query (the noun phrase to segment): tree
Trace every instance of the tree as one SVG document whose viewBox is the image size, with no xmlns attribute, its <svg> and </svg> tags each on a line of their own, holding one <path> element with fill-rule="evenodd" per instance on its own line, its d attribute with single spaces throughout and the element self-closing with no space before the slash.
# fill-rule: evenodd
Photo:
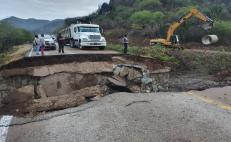
<svg viewBox="0 0 231 142">
<path fill-rule="evenodd" d="M 163 12 L 159 11 L 152 13 L 152 17 L 156 24 L 160 24 L 163 20 L 165 18 L 165 14 Z"/>
<path fill-rule="evenodd" d="M 139 8 L 142 9 L 155 10 L 155 9 L 160 7 L 162 4 L 160 1 L 161 0 L 137 0 L 136 2 L 136 6 L 137 4 Z"/>
</svg>

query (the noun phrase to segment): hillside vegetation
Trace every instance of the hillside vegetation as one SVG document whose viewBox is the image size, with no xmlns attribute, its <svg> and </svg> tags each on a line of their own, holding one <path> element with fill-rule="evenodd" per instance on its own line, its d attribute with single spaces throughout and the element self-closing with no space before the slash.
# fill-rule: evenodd
<svg viewBox="0 0 231 142">
<path fill-rule="evenodd" d="M 25 30 L 16 28 L 4 22 L 0 22 L 0 49 L 1 57 L 3 53 L 8 51 L 15 45 L 19 45 L 27 42 L 32 41 L 33 37 L 31 33 Z"/>
<path fill-rule="evenodd" d="M 231 37 L 231 0 L 111 0 L 109 4 L 104 3 L 96 12 L 88 16 L 80 18 L 71 19 L 67 19 L 66 22 L 67 25 L 77 20 L 81 20 L 85 22 L 90 21 L 101 25 L 105 29 L 107 38 L 114 42 L 118 42 L 118 39 L 125 33 L 129 33 L 131 39 L 133 39 L 133 42 L 147 44 L 150 38 L 157 37 L 165 37 L 167 29 L 171 23 L 175 21 L 185 14 L 192 7 L 196 7 L 208 16 L 212 18 L 215 22 L 214 27 L 209 33 L 213 34 L 217 34 L 220 38 L 220 44 L 229 44 L 230 42 L 229 37 Z M 193 18 L 181 26 L 175 33 L 181 36 L 181 41 L 186 42 L 190 42 L 199 41 L 204 34 L 208 34 L 199 26 L 200 22 L 195 18 Z"/>
</svg>

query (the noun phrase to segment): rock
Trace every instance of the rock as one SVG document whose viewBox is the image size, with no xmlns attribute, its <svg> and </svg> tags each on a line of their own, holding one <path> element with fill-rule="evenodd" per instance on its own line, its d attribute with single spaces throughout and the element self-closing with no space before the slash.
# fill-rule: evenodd
<svg viewBox="0 0 231 142">
<path fill-rule="evenodd" d="M 127 87 L 127 85 L 126 81 L 119 77 L 115 77 L 113 78 L 109 78 L 108 81 L 114 86 L 123 87 Z"/>
<path fill-rule="evenodd" d="M 35 101 L 37 102 L 33 102 L 21 110 L 21 112 L 25 113 L 38 112 L 45 112 L 47 111 L 58 110 L 72 107 L 76 107 L 87 102 L 83 96 L 67 95 L 62 95 L 64 96 L 49 97 L 49 98 L 45 100 L 43 99 L 39 99 Z"/>
<path fill-rule="evenodd" d="M 134 69 L 130 69 L 128 74 L 127 79 L 130 81 L 136 81 L 137 82 L 140 81 L 142 77 L 142 73 Z M 137 81 L 137 80 L 138 80 L 139 81 Z"/>
<path fill-rule="evenodd" d="M 8 89 L 8 86 L 6 82 L 1 82 L 0 85 L 0 91 L 4 91 Z"/>
<path fill-rule="evenodd" d="M 165 67 L 165 68 L 153 71 L 151 72 L 155 74 L 160 73 L 168 73 L 172 70 L 171 69 L 170 67 Z"/>
<path fill-rule="evenodd" d="M 39 85 L 37 89 L 38 94 L 41 98 L 42 99 L 47 99 L 47 95 L 45 90 L 42 85 Z"/>
<path fill-rule="evenodd" d="M 86 98 L 93 98 L 97 96 L 101 96 L 101 97 L 105 96 L 108 89 L 109 88 L 105 87 L 97 85 L 98 86 L 88 87 L 87 87 L 83 89 L 71 92 L 70 95 L 81 96 L 85 97 Z"/>
<path fill-rule="evenodd" d="M 153 84 L 152 87 L 152 91 L 154 92 L 158 92 L 159 90 L 159 86 L 155 84 Z"/>
<path fill-rule="evenodd" d="M 141 86 L 135 85 L 131 85 L 133 86 L 129 86 L 129 89 L 132 91 L 130 92 L 136 93 L 140 93 L 141 91 Z"/>
<path fill-rule="evenodd" d="M 122 67 L 119 74 L 120 77 L 126 77 L 129 73 L 129 68 L 127 67 Z"/>
<path fill-rule="evenodd" d="M 113 71 L 113 73 L 115 76 L 119 76 L 122 69 L 121 67 L 115 67 Z"/>
<path fill-rule="evenodd" d="M 34 86 L 32 85 L 27 85 L 29 86 L 25 86 L 21 88 L 17 89 L 17 92 L 21 94 L 24 94 L 33 96 L 34 94 Z"/>
<path fill-rule="evenodd" d="M 143 85 L 147 85 L 152 83 L 153 81 L 153 79 L 148 77 L 148 75 L 146 73 L 141 80 Z"/>
<path fill-rule="evenodd" d="M 23 80 L 22 78 L 21 85 L 23 86 L 27 86 L 29 81 L 28 80 L 24 78 Z"/>
</svg>

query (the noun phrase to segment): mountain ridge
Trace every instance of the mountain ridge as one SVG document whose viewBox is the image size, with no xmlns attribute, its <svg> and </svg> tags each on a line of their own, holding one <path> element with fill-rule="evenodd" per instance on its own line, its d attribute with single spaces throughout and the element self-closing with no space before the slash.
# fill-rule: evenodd
<svg viewBox="0 0 231 142">
<path fill-rule="evenodd" d="M 46 20 L 33 18 L 29 18 L 25 19 L 16 17 L 15 16 L 11 16 L 11 17 L 6 18 L 0 21 L 2 21 L 8 23 L 13 26 L 19 28 L 27 30 L 34 33 L 44 33 L 49 34 L 54 33 L 57 29 L 62 27 L 64 24 L 64 19 Z"/>
</svg>

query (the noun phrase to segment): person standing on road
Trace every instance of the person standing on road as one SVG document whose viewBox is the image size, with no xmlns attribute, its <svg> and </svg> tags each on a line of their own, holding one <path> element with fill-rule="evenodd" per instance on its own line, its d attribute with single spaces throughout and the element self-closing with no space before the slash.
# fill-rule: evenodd
<svg viewBox="0 0 231 142">
<path fill-rule="evenodd" d="M 33 46 L 34 44 L 34 50 L 36 53 L 36 55 L 39 55 L 40 45 L 40 40 L 38 36 L 39 35 L 35 35 L 34 41 Z"/>
<path fill-rule="evenodd" d="M 40 44 L 41 54 L 43 57 L 45 48 L 45 43 L 44 34 L 41 34 L 41 36 L 39 40 L 40 40 Z"/>
<path fill-rule="evenodd" d="M 124 54 L 127 54 L 128 50 L 128 43 L 129 43 L 126 33 L 123 38 L 124 50 Z"/>
<path fill-rule="evenodd" d="M 61 34 L 60 32 L 57 37 L 58 44 L 59 48 L 59 53 L 62 53 L 60 52 L 64 53 L 64 39 L 62 35 Z"/>
</svg>

